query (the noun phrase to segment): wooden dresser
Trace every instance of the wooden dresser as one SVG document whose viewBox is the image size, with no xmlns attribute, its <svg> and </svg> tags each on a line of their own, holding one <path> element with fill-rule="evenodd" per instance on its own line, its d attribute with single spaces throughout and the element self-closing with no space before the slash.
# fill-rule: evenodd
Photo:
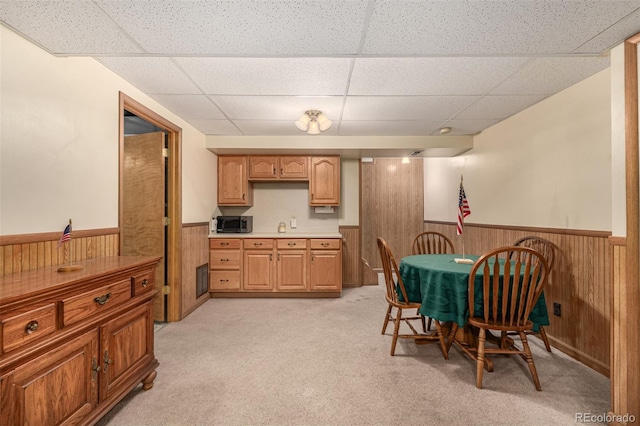
<svg viewBox="0 0 640 426">
<path fill-rule="evenodd" d="M 152 388 L 158 363 L 154 355 L 152 300 L 156 292 L 154 288 L 154 271 L 159 257 L 103 257 L 80 262 L 82 269 L 70 272 L 57 272 L 57 267 L 46 268 L 0 277 L 0 425 L 28 425 L 93 424 L 141 382 L 145 390 Z"/>
</svg>

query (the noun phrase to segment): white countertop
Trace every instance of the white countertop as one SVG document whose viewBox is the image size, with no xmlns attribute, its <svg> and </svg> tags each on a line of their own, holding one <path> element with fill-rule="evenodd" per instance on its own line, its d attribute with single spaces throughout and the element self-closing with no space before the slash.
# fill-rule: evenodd
<svg viewBox="0 0 640 426">
<path fill-rule="evenodd" d="M 342 235 L 338 232 L 322 232 L 312 231 L 308 232 L 294 231 L 289 231 L 284 233 L 272 232 L 263 232 L 241 233 L 221 233 L 209 234 L 209 238 L 315 238 L 342 238 Z"/>
</svg>

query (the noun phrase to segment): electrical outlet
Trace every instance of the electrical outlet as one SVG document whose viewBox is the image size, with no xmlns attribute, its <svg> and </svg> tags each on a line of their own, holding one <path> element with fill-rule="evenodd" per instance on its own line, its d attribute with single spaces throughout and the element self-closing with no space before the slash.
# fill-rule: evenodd
<svg viewBox="0 0 640 426">
<path fill-rule="evenodd" d="M 556 316 L 561 317 L 561 304 L 557 302 L 554 302 L 553 305 L 553 314 Z"/>
<path fill-rule="evenodd" d="M 290 221 L 290 228 L 293 229 L 297 228 L 297 220 L 295 218 L 291 218 Z"/>
</svg>

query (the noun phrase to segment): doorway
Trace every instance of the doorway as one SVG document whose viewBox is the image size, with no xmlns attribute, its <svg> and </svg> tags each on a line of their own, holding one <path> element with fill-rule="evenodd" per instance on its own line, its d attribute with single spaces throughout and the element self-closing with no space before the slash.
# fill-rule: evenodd
<svg viewBox="0 0 640 426">
<path fill-rule="evenodd" d="M 181 141 L 182 129 L 121 92 L 119 96 L 119 204 L 120 254 L 149 255 L 159 255 L 163 258 L 158 267 L 156 285 L 158 292 L 154 300 L 154 321 L 171 322 L 181 320 L 181 249 Z M 166 147 L 166 159 L 162 159 L 161 171 L 162 175 L 154 186 L 159 192 L 149 198 L 149 208 L 158 214 L 158 218 L 138 217 L 134 220 L 147 224 L 152 221 L 153 226 L 145 226 L 145 233 L 154 235 L 156 248 L 139 247 L 147 244 L 147 240 L 142 244 L 132 240 L 139 234 L 131 230 L 132 223 L 130 210 L 125 209 L 127 197 L 131 196 L 133 191 L 138 190 L 125 183 L 126 170 L 125 163 L 125 114 L 133 114 L 159 131 L 141 137 L 145 140 L 150 138 L 155 141 L 139 142 L 147 145 L 159 144 Z M 144 210 L 146 204 L 141 204 L 136 210 Z M 161 204 L 158 208 L 152 207 L 153 202 Z M 158 252 L 157 245 L 162 245 Z"/>
</svg>

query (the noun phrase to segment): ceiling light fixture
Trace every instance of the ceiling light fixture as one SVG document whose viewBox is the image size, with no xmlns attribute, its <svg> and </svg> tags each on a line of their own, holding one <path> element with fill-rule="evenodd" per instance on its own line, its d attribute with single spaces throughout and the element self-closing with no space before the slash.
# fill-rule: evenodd
<svg viewBox="0 0 640 426">
<path fill-rule="evenodd" d="M 444 127 L 439 129 L 440 134 L 446 134 L 452 131 L 451 127 Z"/>
<path fill-rule="evenodd" d="M 308 134 L 315 135 L 330 128 L 333 122 L 325 116 L 321 111 L 315 110 L 307 110 L 304 114 L 300 119 L 295 122 L 297 128 L 302 131 L 306 131 Z"/>
</svg>

